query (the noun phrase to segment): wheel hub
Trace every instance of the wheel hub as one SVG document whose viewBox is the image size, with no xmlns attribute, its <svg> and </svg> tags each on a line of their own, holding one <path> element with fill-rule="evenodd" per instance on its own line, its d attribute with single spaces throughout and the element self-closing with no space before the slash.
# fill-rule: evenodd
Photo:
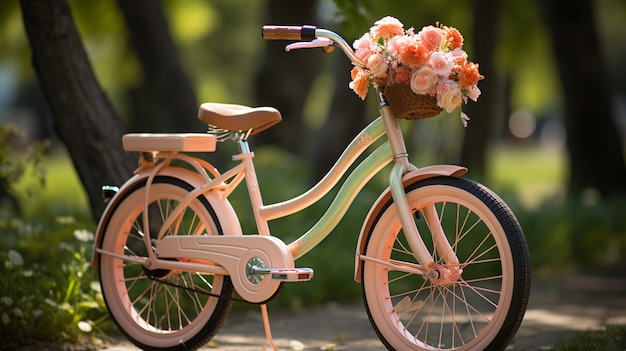
<svg viewBox="0 0 626 351">
<path fill-rule="evenodd" d="M 437 265 L 437 266 L 425 273 L 423 277 L 426 281 L 426 279 L 430 280 L 433 285 L 452 285 L 457 284 L 460 279 L 463 272 L 462 268 L 456 267 L 446 267 L 441 265 Z"/>
</svg>

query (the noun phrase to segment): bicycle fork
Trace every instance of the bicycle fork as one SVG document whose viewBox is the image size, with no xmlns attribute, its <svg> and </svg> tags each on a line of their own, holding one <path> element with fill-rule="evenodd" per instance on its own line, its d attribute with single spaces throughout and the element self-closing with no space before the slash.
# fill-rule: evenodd
<svg viewBox="0 0 626 351">
<path fill-rule="evenodd" d="M 389 184 L 395 207 L 409 246 L 414 256 L 422 268 L 422 276 L 434 282 L 445 283 L 452 283 L 458 280 L 462 272 L 458 258 L 448 240 L 440 223 L 434 204 L 430 204 L 422 209 L 427 224 L 432 235 L 434 248 L 445 263 L 445 267 L 436 263 L 423 240 L 414 221 L 413 214 L 408 202 L 403 183 L 403 175 L 416 168 L 408 160 L 408 156 L 398 121 L 393 115 L 385 101 L 381 97 L 381 106 L 380 110 L 392 150 L 395 163 L 390 174 Z"/>
</svg>

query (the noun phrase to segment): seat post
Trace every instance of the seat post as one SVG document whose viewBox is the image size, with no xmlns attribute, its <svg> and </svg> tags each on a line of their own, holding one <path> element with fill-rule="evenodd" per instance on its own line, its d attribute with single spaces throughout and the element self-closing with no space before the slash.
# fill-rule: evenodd
<svg viewBox="0 0 626 351">
<path fill-rule="evenodd" d="M 239 154 L 245 154 L 250 152 L 250 148 L 248 143 L 247 140 L 239 140 L 238 143 Z"/>
<path fill-rule="evenodd" d="M 269 225 L 266 219 L 261 214 L 261 210 L 263 207 L 263 202 L 254 165 L 253 160 L 254 154 L 250 149 L 249 145 L 245 137 L 238 141 L 238 145 L 240 153 L 233 156 L 233 161 L 241 161 L 244 165 L 245 178 L 248 191 L 259 235 L 270 235 Z"/>
</svg>

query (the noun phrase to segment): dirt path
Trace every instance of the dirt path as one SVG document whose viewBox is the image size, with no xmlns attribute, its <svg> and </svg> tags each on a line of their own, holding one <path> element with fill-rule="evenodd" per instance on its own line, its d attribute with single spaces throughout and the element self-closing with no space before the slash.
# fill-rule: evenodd
<svg viewBox="0 0 626 351">
<path fill-rule="evenodd" d="M 572 275 L 556 280 L 534 280 L 529 305 L 523 324 L 509 350 L 540 350 L 548 346 L 553 346 L 561 337 L 569 338 L 577 331 L 600 327 L 609 324 L 626 324 L 626 273 L 622 270 L 611 270 Z M 270 316 L 274 341 L 281 351 L 291 350 L 290 340 L 297 340 L 305 346 L 305 350 L 319 350 L 330 344 L 336 345 L 335 350 L 355 350 L 364 351 L 385 350 L 372 329 L 363 306 L 359 304 L 352 305 L 329 305 L 300 313 L 272 312 L 270 305 Z M 201 350 L 242 351 L 261 351 L 265 342 L 260 312 L 236 313 L 230 316 L 211 344 L 206 346 Z M 126 342 L 122 341 L 103 350 L 109 351 L 124 351 L 137 350 Z"/>
</svg>

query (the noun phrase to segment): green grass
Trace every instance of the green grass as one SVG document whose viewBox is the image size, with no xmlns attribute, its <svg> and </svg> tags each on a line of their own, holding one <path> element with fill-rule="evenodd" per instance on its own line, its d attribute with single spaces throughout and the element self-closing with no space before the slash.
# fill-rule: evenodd
<svg viewBox="0 0 626 351">
<path fill-rule="evenodd" d="M 552 200 L 562 200 L 564 196 L 564 184 L 566 176 L 567 167 L 562 150 L 556 147 L 542 147 L 538 145 L 533 146 L 513 147 L 499 144 L 493 147 L 489 154 L 491 158 L 487 171 L 487 185 L 503 196 L 508 196 L 519 202 L 524 208 L 531 210 L 537 208 L 542 202 Z"/>
<path fill-rule="evenodd" d="M 548 349 L 548 351 L 621 351 L 626 350 L 626 325 L 610 325 L 605 328 L 598 330 L 590 330 L 577 334 L 572 340 L 560 339 L 553 348 Z"/>
</svg>

